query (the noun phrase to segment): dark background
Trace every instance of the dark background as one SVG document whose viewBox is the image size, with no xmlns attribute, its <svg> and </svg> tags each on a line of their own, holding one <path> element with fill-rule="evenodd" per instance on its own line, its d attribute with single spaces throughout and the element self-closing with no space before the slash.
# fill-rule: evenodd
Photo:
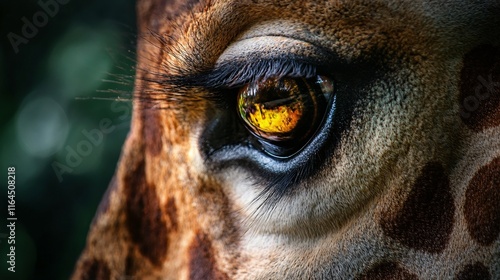
<svg viewBox="0 0 500 280">
<path fill-rule="evenodd" d="M 130 115 L 130 102 L 112 102 L 119 97 L 129 97 L 133 86 L 135 41 L 135 0 L 58 0 L 24 1 L 2 0 L 0 4 L 1 35 L 0 56 L 0 172 L 1 176 L 0 193 L 0 279 L 68 279 L 84 246 L 87 232 L 98 204 L 114 172 L 121 148 L 129 129 Z M 7 270 L 7 202 L 7 169 L 10 165 L 16 167 L 16 273 Z M 27 30 L 28 37 L 23 35 L 23 16 L 31 23 L 38 23 L 36 30 Z M 19 44 L 17 54 L 11 42 L 13 34 L 26 38 Z M 39 3 L 52 3 L 51 10 L 52 16 L 47 14 Z M 93 142 L 84 134 L 93 136 Z"/>
</svg>

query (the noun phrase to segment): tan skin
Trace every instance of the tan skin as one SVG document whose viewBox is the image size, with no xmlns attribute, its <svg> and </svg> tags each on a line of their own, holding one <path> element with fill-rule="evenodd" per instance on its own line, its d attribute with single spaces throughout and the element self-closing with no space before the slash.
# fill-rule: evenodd
<svg viewBox="0 0 500 280">
<path fill-rule="evenodd" d="M 90 229 L 87 242 L 72 279 L 498 279 L 500 275 L 500 57 L 499 5 L 495 0 L 476 3 L 460 1 L 324 1 L 199 1 L 186 2 L 142 0 L 138 4 L 139 39 L 132 125 L 114 178 Z M 275 145 L 266 138 L 256 138 L 238 115 L 234 96 L 246 85 L 273 77 L 306 80 L 318 74 L 325 75 L 334 82 L 328 87 L 317 87 L 314 96 L 326 88 L 334 88 L 335 104 L 326 105 L 319 122 L 311 121 L 312 133 L 302 127 L 291 141 Z"/>
</svg>

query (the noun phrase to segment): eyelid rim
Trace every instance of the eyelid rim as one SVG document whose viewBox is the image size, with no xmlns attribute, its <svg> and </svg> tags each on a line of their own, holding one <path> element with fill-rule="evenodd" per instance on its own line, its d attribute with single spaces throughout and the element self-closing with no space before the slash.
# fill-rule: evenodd
<svg viewBox="0 0 500 280">
<path fill-rule="evenodd" d="M 213 89 L 220 88 L 232 89 L 240 87 L 245 84 L 255 82 L 261 79 L 266 79 L 272 77 L 281 78 L 285 76 L 292 77 L 300 77 L 309 78 L 315 76 L 317 72 L 317 66 L 309 62 L 296 59 L 277 58 L 271 59 L 250 59 L 250 62 L 244 61 L 233 62 L 222 64 L 208 73 L 199 77 L 205 88 Z"/>
<path fill-rule="evenodd" d="M 283 36 L 257 36 L 236 41 L 225 50 L 212 68 L 200 70 L 196 73 L 179 76 L 174 76 L 166 77 L 166 82 L 178 88 L 194 88 L 199 87 L 211 90 L 236 88 L 253 81 L 272 76 L 280 78 L 285 76 L 310 78 L 317 74 L 317 72 L 331 72 L 322 70 L 330 68 L 333 65 L 337 65 L 341 64 L 337 56 L 328 50 L 307 42 Z M 247 49 L 242 53 L 238 53 L 236 50 L 241 49 L 241 43 L 244 47 L 249 44 L 255 46 Z M 293 45 L 293 48 L 287 48 L 288 44 L 283 44 L 283 41 Z M 275 46 L 280 41 L 281 45 Z M 266 38 L 272 40 L 263 40 Z"/>
<path fill-rule="evenodd" d="M 294 78 L 299 77 L 309 78 L 314 76 L 319 72 L 323 72 L 324 65 L 318 65 L 306 59 L 275 57 L 271 59 L 249 59 L 249 61 L 234 61 L 221 64 L 217 67 L 212 69 L 195 74 L 175 77 L 168 77 L 166 82 L 177 87 L 190 88 L 202 87 L 209 90 L 226 89 L 232 89 L 240 87 L 248 83 L 271 77 L 275 77 L 280 78 L 286 76 Z"/>
<path fill-rule="evenodd" d="M 249 37 L 237 40 L 228 45 L 226 49 L 222 52 L 216 61 L 214 66 L 217 67 L 217 65 L 227 61 L 244 60 L 249 57 L 260 57 L 262 60 L 285 55 L 298 58 L 306 59 L 317 62 L 328 60 L 336 56 L 329 50 L 314 43 L 301 39 L 299 39 L 285 35 L 257 35 L 255 36 Z"/>
<path fill-rule="evenodd" d="M 226 82 L 229 87 L 233 87 L 258 80 L 273 77 L 281 78 L 285 76 L 309 78 L 317 75 L 317 68 L 323 68 L 330 64 L 334 63 L 334 55 L 327 50 L 309 42 L 281 35 L 258 35 L 237 40 L 228 46 L 219 57 L 214 66 L 214 73 L 226 67 L 230 68 L 234 63 L 242 65 L 238 67 L 244 71 L 233 69 L 236 74 L 231 76 L 237 78 Z M 259 65 L 253 65 L 255 61 Z"/>
</svg>

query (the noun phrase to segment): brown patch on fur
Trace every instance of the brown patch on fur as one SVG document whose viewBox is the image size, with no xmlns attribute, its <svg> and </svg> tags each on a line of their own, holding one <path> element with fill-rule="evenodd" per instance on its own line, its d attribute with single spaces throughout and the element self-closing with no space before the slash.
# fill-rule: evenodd
<svg viewBox="0 0 500 280">
<path fill-rule="evenodd" d="M 500 48 L 489 45 L 484 45 L 474 49 L 465 55 L 463 68 L 461 72 L 460 83 L 460 96 L 461 116 L 464 123 L 470 128 L 476 131 L 480 131 L 491 127 L 500 126 Z"/>
<path fill-rule="evenodd" d="M 110 196 L 113 191 L 117 187 L 117 183 L 116 176 L 113 176 L 113 177 L 99 205 L 95 216 L 92 222 L 92 226 L 102 215 L 105 215 L 109 208 L 110 200 Z"/>
<path fill-rule="evenodd" d="M 139 18 L 142 18 L 141 22 L 147 22 L 150 30 L 157 31 L 164 26 L 166 21 L 171 21 L 182 14 L 190 11 L 194 5 L 201 1 L 199 0 L 188 0 L 184 1 L 174 0 L 144 0 L 139 2 L 138 9 Z"/>
<path fill-rule="evenodd" d="M 473 264 L 466 265 L 463 270 L 458 273 L 455 279 L 458 280 L 487 280 L 491 279 L 491 276 L 489 272 L 487 267 L 483 264 L 479 262 L 477 262 Z"/>
<path fill-rule="evenodd" d="M 167 1 L 167 10 L 168 12 L 166 16 L 171 20 L 172 20 L 187 12 L 192 12 L 195 5 L 201 2 L 201 0 L 182 0 L 178 1 Z"/>
<path fill-rule="evenodd" d="M 95 259 L 85 261 L 82 265 L 80 279 L 85 280 L 109 280 L 111 275 L 110 270 L 106 264 L 102 261 Z"/>
<path fill-rule="evenodd" d="M 374 265 L 359 277 L 356 279 L 363 280 L 404 280 L 402 279 L 411 280 L 415 280 L 419 278 L 415 274 L 411 273 L 406 269 L 399 264 L 395 262 L 383 262 Z"/>
<path fill-rule="evenodd" d="M 145 108 L 142 112 L 142 120 L 144 125 L 143 132 L 144 139 L 146 150 L 150 155 L 155 156 L 161 153 L 162 148 L 163 126 L 161 125 L 161 121 L 158 110 Z"/>
<path fill-rule="evenodd" d="M 455 208 L 450 189 L 448 176 L 440 163 L 432 162 L 426 165 L 421 172 L 401 209 L 396 212 L 387 211 L 382 217 L 380 223 L 383 230 L 386 235 L 413 249 L 422 250 L 433 253 L 439 253 L 445 248 L 453 228 L 454 219 L 453 218 Z"/>
<path fill-rule="evenodd" d="M 227 277 L 217 269 L 210 240 L 208 238 L 204 233 L 197 234 L 189 248 L 189 279 L 194 280 L 228 279 Z"/>
<path fill-rule="evenodd" d="M 168 241 L 167 236 L 168 232 L 167 225 L 161 210 L 155 188 L 146 182 L 145 171 L 145 166 L 142 162 L 136 169 L 125 177 L 125 189 L 127 201 L 126 202 L 127 228 L 133 241 L 138 247 L 140 252 L 156 266 L 160 266 L 164 261 L 168 247 Z"/>
<path fill-rule="evenodd" d="M 135 259 L 134 253 L 134 249 L 132 248 L 131 248 L 128 253 L 125 260 L 125 275 L 128 276 L 134 276 L 139 267 L 138 267 L 137 263 Z"/>
<path fill-rule="evenodd" d="M 172 197 L 167 200 L 167 201 L 164 208 L 169 222 L 169 227 L 172 231 L 176 231 L 178 227 L 177 207 L 176 206 L 175 199 Z"/>
<path fill-rule="evenodd" d="M 500 233 L 500 157 L 497 157 L 488 164 L 480 168 L 471 180 L 466 190 L 464 212 L 467 223 L 467 228 L 472 238 L 482 245 L 487 246 L 493 243 Z"/>
</svg>

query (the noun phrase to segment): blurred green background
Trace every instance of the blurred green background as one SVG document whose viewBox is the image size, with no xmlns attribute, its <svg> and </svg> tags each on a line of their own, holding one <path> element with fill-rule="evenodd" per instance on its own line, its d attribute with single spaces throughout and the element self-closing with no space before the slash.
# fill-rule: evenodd
<svg viewBox="0 0 500 280">
<path fill-rule="evenodd" d="M 0 89 L 0 156 L 2 179 L 0 193 L 0 279 L 68 279 L 84 246 L 86 234 L 99 202 L 114 172 L 123 143 L 128 132 L 131 113 L 130 101 L 113 101 L 117 99 L 129 98 L 133 86 L 135 42 L 135 3 L 131 0 L 58 0 L 25 1 L 1 0 Z M 7 169 L 10 165 L 16 167 L 16 273 L 7 271 Z"/>
</svg>

